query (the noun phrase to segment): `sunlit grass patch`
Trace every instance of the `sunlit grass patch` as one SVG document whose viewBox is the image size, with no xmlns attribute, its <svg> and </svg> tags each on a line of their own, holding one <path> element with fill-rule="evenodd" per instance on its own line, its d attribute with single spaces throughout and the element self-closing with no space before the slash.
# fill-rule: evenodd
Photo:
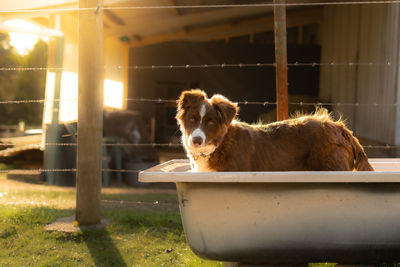
<svg viewBox="0 0 400 267">
<path fill-rule="evenodd" d="M 124 210 L 104 210 L 102 215 L 107 217 L 110 222 L 104 229 L 81 231 L 75 233 L 49 232 L 44 230 L 44 226 L 53 221 L 56 217 L 69 216 L 73 215 L 73 210 L 61 210 L 45 208 L 21 207 L 8 207 L 0 206 L 0 246 L 5 249 L 0 250 L 0 266 L 24 266 L 28 265 L 39 266 L 125 266 L 223 266 L 221 263 L 206 261 L 199 258 L 191 252 L 186 243 L 180 219 L 179 213 L 175 212 L 166 213 L 162 212 L 139 211 L 135 212 Z"/>
<path fill-rule="evenodd" d="M 110 190 L 118 193 L 109 193 L 106 189 L 102 196 L 103 202 L 111 202 L 111 206 L 103 205 L 102 216 L 108 219 L 108 223 L 105 228 L 98 230 L 88 230 L 69 233 L 45 230 L 46 225 L 61 217 L 74 216 L 75 189 L 33 184 L 27 184 L 5 178 L 5 175 L 0 175 L 0 191 L 3 195 L 0 199 L 0 266 L 152 266 L 223 266 L 222 263 L 203 260 L 194 254 L 186 243 L 180 216 L 177 206 L 177 194 L 165 193 L 134 194 L 132 189 Z"/>
<path fill-rule="evenodd" d="M 152 202 L 156 201 L 171 202 L 177 202 L 178 198 L 176 194 L 156 194 L 158 193 L 143 194 L 137 195 L 139 194 L 111 194 L 103 193 L 101 198 L 104 200 L 114 200 L 135 201 L 145 201 Z"/>
</svg>

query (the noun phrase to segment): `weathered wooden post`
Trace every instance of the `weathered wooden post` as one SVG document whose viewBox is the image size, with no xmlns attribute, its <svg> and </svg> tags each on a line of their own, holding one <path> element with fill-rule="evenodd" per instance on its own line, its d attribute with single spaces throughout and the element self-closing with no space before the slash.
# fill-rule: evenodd
<svg viewBox="0 0 400 267">
<path fill-rule="evenodd" d="M 78 89 L 78 124 L 77 147 L 77 178 L 76 221 L 81 225 L 87 225 L 100 223 L 100 204 L 102 165 L 102 129 L 103 125 L 102 116 L 103 100 L 104 96 L 103 65 L 103 0 L 79 0 L 79 69 L 78 76 L 79 80 Z"/>
<path fill-rule="evenodd" d="M 276 88 L 277 116 L 277 120 L 283 120 L 288 118 L 288 92 L 287 65 L 287 45 L 286 38 L 287 40 L 286 31 L 286 5 L 285 7 L 286 0 L 274 0 L 274 3 L 277 4 L 274 8 L 274 24 L 275 46 L 276 72 Z"/>
</svg>

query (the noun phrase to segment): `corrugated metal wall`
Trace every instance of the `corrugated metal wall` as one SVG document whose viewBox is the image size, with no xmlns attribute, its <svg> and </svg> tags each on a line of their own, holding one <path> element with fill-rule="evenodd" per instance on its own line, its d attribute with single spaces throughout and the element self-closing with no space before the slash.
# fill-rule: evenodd
<svg viewBox="0 0 400 267">
<path fill-rule="evenodd" d="M 322 101 L 341 103 L 333 108 L 341 113 L 347 121 L 347 125 L 359 136 L 389 144 L 393 144 L 397 141 L 395 136 L 396 128 L 400 128 L 397 122 L 400 118 L 400 109 L 393 105 L 398 102 L 399 80 L 400 20 L 400 4 L 379 4 L 374 5 L 334 6 L 325 7 L 322 29 L 322 50 L 321 63 L 333 62 L 341 65 L 321 66 L 320 97 Z M 346 103 L 359 103 L 358 106 L 346 105 Z M 353 65 L 340 63 L 358 63 Z"/>
</svg>

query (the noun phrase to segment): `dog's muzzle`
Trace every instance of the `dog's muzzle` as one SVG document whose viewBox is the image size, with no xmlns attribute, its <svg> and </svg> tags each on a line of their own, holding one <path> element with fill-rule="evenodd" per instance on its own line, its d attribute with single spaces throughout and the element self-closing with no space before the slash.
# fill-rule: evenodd
<svg viewBox="0 0 400 267">
<path fill-rule="evenodd" d="M 199 128 L 196 128 L 191 134 L 189 138 L 189 145 L 193 147 L 199 147 L 204 145 L 206 137 L 204 132 Z"/>
<path fill-rule="evenodd" d="M 204 142 L 203 138 L 199 136 L 194 136 L 196 137 L 192 137 L 191 140 L 191 145 L 195 147 L 201 146 Z"/>
</svg>

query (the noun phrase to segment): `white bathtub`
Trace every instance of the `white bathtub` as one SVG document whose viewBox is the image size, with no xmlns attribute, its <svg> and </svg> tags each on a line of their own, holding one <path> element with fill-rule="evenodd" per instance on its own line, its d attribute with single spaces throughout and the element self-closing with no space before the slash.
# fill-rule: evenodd
<svg viewBox="0 0 400 267">
<path fill-rule="evenodd" d="M 193 251 L 201 257 L 228 262 L 282 264 L 301 264 L 309 262 L 337 262 L 343 264 L 389 262 L 400 262 L 400 159 L 371 159 L 377 172 L 225 172 L 199 173 L 189 172 L 189 163 L 185 160 L 173 160 L 139 173 L 140 182 L 175 182 L 178 190 L 180 210 L 187 241 Z"/>
</svg>

